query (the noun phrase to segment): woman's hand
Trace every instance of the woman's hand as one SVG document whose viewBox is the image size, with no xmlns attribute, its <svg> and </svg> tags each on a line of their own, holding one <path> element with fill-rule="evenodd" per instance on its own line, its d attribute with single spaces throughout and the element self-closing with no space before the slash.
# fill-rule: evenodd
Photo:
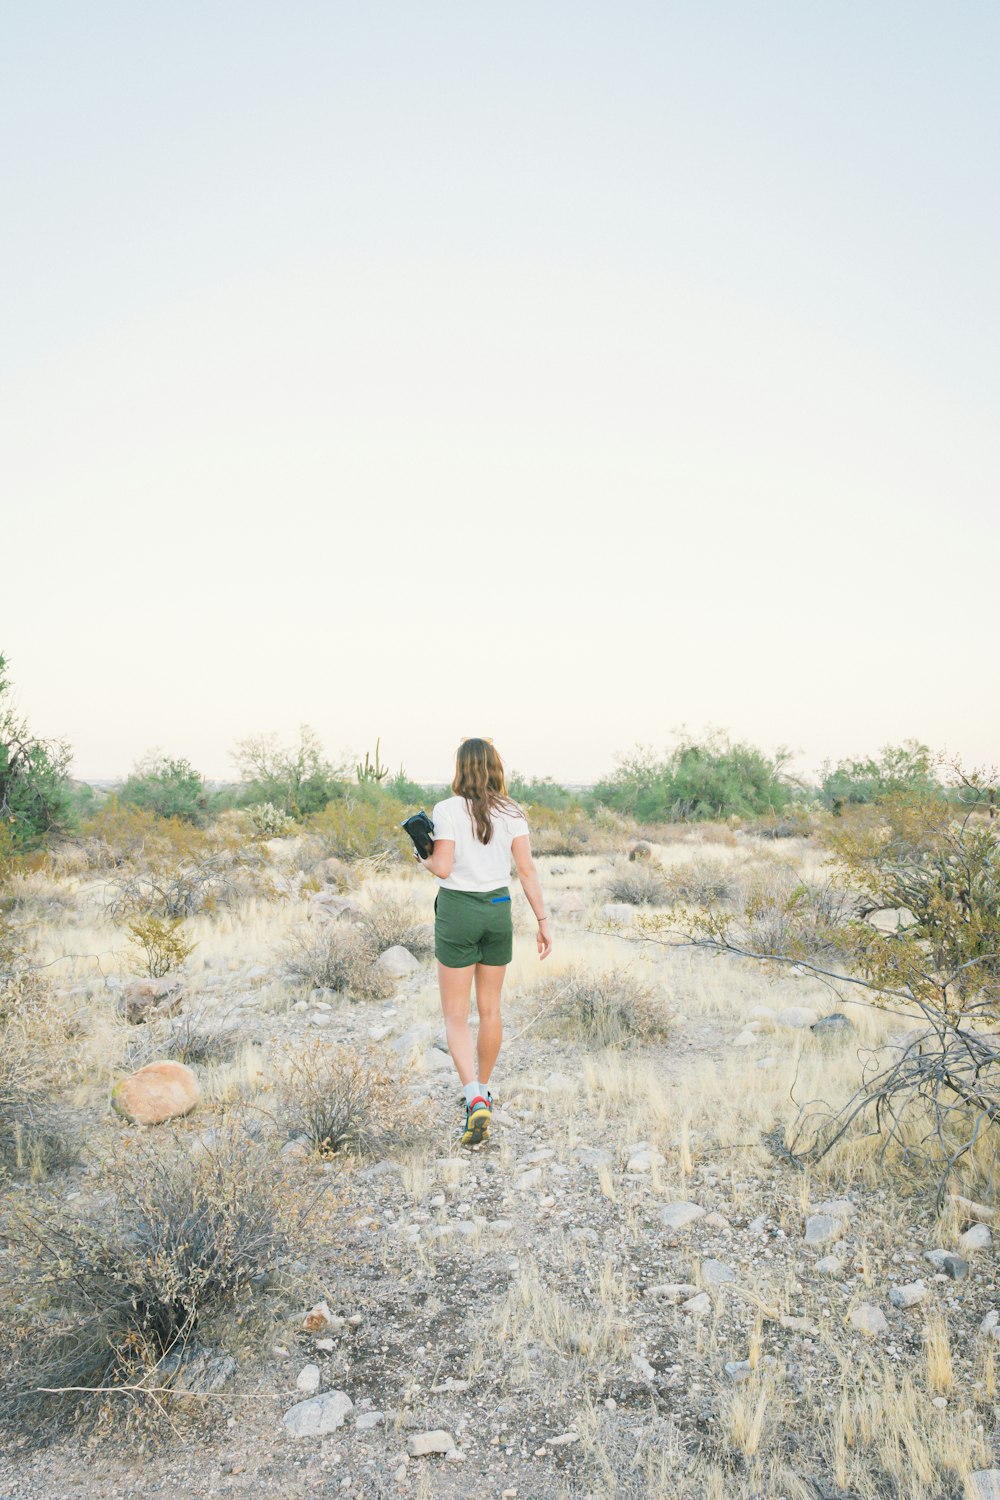
<svg viewBox="0 0 1000 1500">
<path fill-rule="evenodd" d="M 549 919 L 546 917 L 539 921 L 537 938 L 539 955 L 541 961 L 552 951 L 552 942 L 549 927 Z"/>
</svg>

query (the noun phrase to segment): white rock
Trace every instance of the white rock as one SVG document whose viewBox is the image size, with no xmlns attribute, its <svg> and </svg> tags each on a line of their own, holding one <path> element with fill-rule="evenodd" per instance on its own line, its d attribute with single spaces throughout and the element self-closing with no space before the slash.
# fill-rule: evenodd
<svg viewBox="0 0 1000 1500">
<path fill-rule="evenodd" d="M 711 1298 L 707 1292 L 701 1292 L 682 1303 L 682 1310 L 694 1316 L 700 1316 L 710 1312 L 712 1308 Z"/>
<path fill-rule="evenodd" d="M 857 1207 L 850 1199 L 840 1198 L 825 1201 L 815 1206 L 814 1212 L 842 1219 L 851 1218 L 857 1211 Z"/>
<path fill-rule="evenodd" d="M 806 1028 L 812 1026 L 819 1018 L 819 1013 L 814 1008 L 803 1006 L 790 1006 L 780 1011 L 775 1018 L 778 1024 L 788 1027 L 797 1028 Z"/>
<path fill-rule="evenodd" d="M 994 1469 L 974 1471 L 967 1477 L 967 1492 L 968 1500 L 1000 1500 L 1000 1469 Z"/>
<path fill-rule="evenodd" d="M 880 1335 L 888 1331 L 888 1323 L 883 1312 L 877 1306 L 870 1304 L 862 1304 L 852 1310 L 849 1316 L 849 1321 L 852 1327 L 870 1336 Z"/>
<path fill-rule="evenodd" d="M 437 1429 L 411 1435 L 407 1440 L 407 1451 L 409 1456 L 416 1457 L 434 1454 L 447 1454 L 456 1448 L 455 1438 L 448 1430 Z"/>
<path fill-rule="evenodd" d="M 728 1231 L 731 1227 L 730 1221 L 721 1213 L 716 1211 L 707 1214 L 704 1222 L 706 1227 L 721 1231 Z"/>
<path fill-rule="evenodd" d="M 963 1252 L 966 1252 L 989 1248 L 992 1244 L 992 1232 L 986 1223 L 976 1223 L 959 1237 L 959 1245 Z"/>
<path fill-rule="evenodd" d="M 744 1028 L 733 1040 L 733 1046 L 742 1048 L 751 1046 L 758 1042 L 759 1038 L 756 1033 L 748 1028 Z"/>
<path fill-rule="evenodd" d="M 681 1199 L 667 1204 L 661 1210 L 660 1216 L 662 1224 L 669 1230 L 676 1230 L 686 1226 L 705 1216 L 705 1209 L 696 1204 Z"/>
<path fill-rule="evenodd" d="M 375 961 L 372 967 L 391 976 L 401 978 L 421 969 L 420 961 L 406 948 L 401 945 L 394 945 L 383 952 Z"/>
<path fill-rule="evenodd" d="M 363 1412 L 358 1415 L 355 1422 L 355 1427 L 359 1430 L 363 1431 L 372 1429 L 384 1423 L 384 1412 L 377 1410 L 371 1410 L 373 1411 Z"/>
<path fill-rule="evenodd" d="M 718 1285 L 736 1280 L 736 1274 L 734 1270 L 722 1261 L 715 1258 L 706 1258 L 701 1262 L 700 1275 L 703 1283 L 707 1285 Z"/>
<path fill-rule="evenodd" d="M 815 1269 L 821 1274 L 831 1276 L 838 1276 L 841 1272 L 843 1268 L 843 1263 L 839 1257 L 835 1255 L 830 1255 L 824 1257 L 817 1261 Z"/>
<path fill-rule="evenodd" d="M 911 1283 L 891 1286 L 889 1290 L 889 1299 L 894 1307 L 905 1309 L 916 1305 L 926 1297 L 928 1289 L 923 1281 L 919 1279 Z"/>
<path fill-rule="evenodd" d="M 843 1224 L 841 1219 L 827 1214 L 812 1214 L 806 1219 L 805 1228 L 805 1243 L 811 1245 L 822 1245 L 840 1237 L 843 1231 Z"/>
<path fill-rule="evenodd" d="M 320 1367 L 312 1362 L 305 1365 L 298 1375 L 296 1381 L 297 1389 L 307 1394 L 313 1394 L 318 1390 L 320 1382 Z"/>
<path fill-rule="evenodd" d="M 516 1189 L 520 1191 L 527 1191 L 540 1185 L 543 1177 L 543 1171 L 541 1167 L 533 1167 L 522 1173 L 515 1182 Z"/>
<path fill-rule="evenodd" d="M 980 1332 L 985 1335 L 990 1335 L 996 1339 L 1000 1339 L 1000 1313 L 996 1310 L 990 1310 L 983 1319 L 980 1325 Z"/>
<path fill-rule="evenodd" d="M 342 1426 L 347 1416 L 353 1409 L 353 1403 L 343 1391 L 331 1391 L 298 1403 L 285 1413 L 282 1420 L 287 1431 L 294 1437 L 322 1436 Z"/>
<path fill-rule="evenodd" d="M 665 1158 L 655 1147 L 636 1151 L 628 1160 L 626 1170 L 631 1173 L 647 1173 L 651 1171 L 654 1164 L 658 1166 L 664 1164 Z"/>
</svg>

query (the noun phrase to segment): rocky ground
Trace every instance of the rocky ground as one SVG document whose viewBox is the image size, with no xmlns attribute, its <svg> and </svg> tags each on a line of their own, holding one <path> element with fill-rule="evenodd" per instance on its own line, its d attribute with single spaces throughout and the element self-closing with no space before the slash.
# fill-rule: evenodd
<svg viewBox="0 0 1000 1500">
<path fill-rule="evenodd" d="M 240 1496 L 487 1497 L 545 1500 L 641 1496 L 833 1500 L 1000 1495 L 994 1355 L 1000 1322 L 988 1204 L 953 1198 L 939 1217 L 928 1181 L 879 1170 L 873 1142 L 858 1142 L 811 1176 L 794 1168 L 780 1142 L 800 1099 L 849 1087 L 864 1048 L 891 1046 L 904 1020 L 872 1014 L 803 974 L 772 975 L 743 961 L 644 943 L 601 896 L 609 862 L 586 857 L 538 861 L 558 927 L 549 968 L 629 966 L 651 984 L 671 1018 L 666 1040 L 608 1052 L 547 1032 L 534 992 L 539 969 L 524 908 L 506 994 L 506 1042 L 492 1086 L 498 1101 L 490 1143 L 470 1153 L 458 1147 L 458 1088 L 438 1020 L 434 958 L 406 964 L 388 1001 L 358 1002 L 283 987 L 258 923 L 252 945 L 242 943 L 239 923 L 204 947 L 210 960 L 185 998 L 204 1028 L 230 1032 L 239 1051 L 204 1084 L 201 1104 L 166 1126 L 198 1145 L 215 1105 L 318 1035 L 383 1055 L 427 1125 L 414 1147 L 370 1161 L 322 1161 L 292 1140 L 282 1159 L 292 1188 L 319 1201 L 264 1331 L 207 1353 L 169 1427 L 141 1440 L 64 1440 L 37 1450 L 11 1442 L 0 1462 L 1 1500 Z M 135 1064 L 155 1052 L 155 1022 L 130 1027 Z M 95 1190 L 85 1167 L 67 1176 L 66 1195 Z M 393 878 L 431 906 L 429 885 Z M 988 1199 L 988 1182 L 958 1184 Z"/>
</svg>

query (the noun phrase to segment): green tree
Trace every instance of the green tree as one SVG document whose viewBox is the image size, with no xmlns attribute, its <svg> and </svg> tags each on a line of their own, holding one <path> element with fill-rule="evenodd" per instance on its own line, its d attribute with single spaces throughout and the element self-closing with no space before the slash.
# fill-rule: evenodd
<svg viewBox="0 0 1000 1500">
<path fill-rule="evenodd" d="M 930 749 L 912 738 L 899 745 L 883 747 L 877 758 L 847 758 L 833 765 L 826 761 L 821 769 L 820 797 L 825 806 L 838 815 L 845 806 L 872 804 L 889 795 L 902 792 L 925 793 L 939 793 L 943 790 L 934 772 Z"/>
<path fill-rule="evenodd" d="M 761 816 L 783 810 L 800 790 L 785 770 L 791 754 L 780 748 L 772 758 L 751 744 L 730 741 L 726 736 L 715 732 L 700 739 L 685 736 L 668 756 L 658 759 L 649 747 L 640 747 L 620 760 L 614 773 L 594 786 L 593 801 L 646 822 L 688 821 Z"/>
<path fill-rule="evenodd" d="M 197 825 L 205 823 L 209 806 L 209 798 L 203 777 L 185 758 L 171 758 L 154 754 L 136 765 L 118 794 L 120 803 L 140 807 L 161 817 L 175 817 Z"/>
<path fill-rule="evenodd" d="M 8 660 L 0 654 L 0 825 L 5 831 L 7 844 L 14 850 L 27 850 L 38 847 L 50 835 L 68 830 L 73 822 L 71 791 L 68 772 L 72 752 L 63 740 L 37 738 L 13 708 L 11 683 L 7 674 Z"/>
<path fill-rule="evenodd" d="M 345 793 L 347 770 L 345 765 L 335 766 L 326 758 L 319 738 L 308 725 L 302 725 L 298 744 L 288 747 L 281 745 L 276 736 L 271 735 L 245 739 L 236 746 L 234 759 L 246 784 L 242 801 L 246 804 L 268 802 L 280 807 L 289 816 L 298 819 L 311 815 Z"/>
</svg>

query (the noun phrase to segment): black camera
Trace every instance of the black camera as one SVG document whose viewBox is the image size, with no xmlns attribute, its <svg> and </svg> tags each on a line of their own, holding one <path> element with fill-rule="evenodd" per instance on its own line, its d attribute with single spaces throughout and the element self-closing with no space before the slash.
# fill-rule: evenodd
<svg viewBox="0 0 1000 1500">
<path fill-rule="evenodd" d="M 421 811 L 405 820 L 402 825 L 409 835 L 414 844 L 418 854 L 425 859 L 432 853 L 434 840 L 433 823 L 425 812 Z"/>
</svg>

